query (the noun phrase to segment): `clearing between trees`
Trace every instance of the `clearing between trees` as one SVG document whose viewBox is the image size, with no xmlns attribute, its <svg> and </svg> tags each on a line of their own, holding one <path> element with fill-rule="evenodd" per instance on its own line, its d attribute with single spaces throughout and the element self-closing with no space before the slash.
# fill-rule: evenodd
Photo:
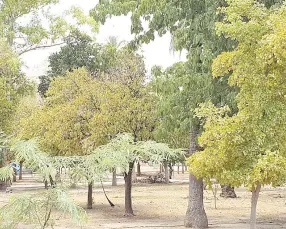
<svg viewBox="0 0 286 229">
<path fill-rule="evenodd" d="M 87 210 L 88 214 L 88 222 L 82 229 L 101 228 L 106 228 L 110 229 L 117 228 L 123 229 L 136 228 L 162 228 L 184 228 L 183 224 L 188 200 L 188 173 L 178 175 L 176 170 L 174 176 L 170 184 L 157 184 L 135 183 L 133 187 L 133 200 L 134 212 L 136 216 L 132 218 L 124 217 L 124 190 L 123 179 L 120 175 L 118 178 L 118 186 L 111 186 L 111 180 L 105 180 L 105 189 L 108 196 L 115 205 L 115 207 L 110 207 L 104 195 L 100 184 L 95 184 L 94 193 L 93 192 L 94 205 L 93 209 Z M 209 220 L 209 228 L 216 229 L 227 229 L 231 228 L 240 229 L 249 228 L 249 221 L 251 192 L 242 187 L 235 190 L 238 198 L 232 199 L 226 199 L 219 196 L 220 190 L 218 190 L 217 197 L 217 209 L 215 209 L 213 192 L 210 190 L 204 190 L 204 201 L 205 207 Z M 257 229 L 271 229 L 286 228 L 286 187 L 271 188 L 267 186 L 262 189 L 257 211 Z M 6 203 L 11 196 L 16 195 L 28 194 L 39 195 L 44 189 L 43 184 L 37 181 L 37 176 L 32 177 L 31 174 L 24 174 L 23 180 L 13 184 L 13 193 L 0 193 L 0 208 Z M 84 186 L 79 186 L 68 191 L 72 198 L 81 206 L 86 209 L 87 188 Z M 79 227 L 73 224 L 68 215 L 58 214 L 56 219 L 54 228 L 59 229 L 67 228 L 74 229 Z M 141 166 L 142 177 L 154 174 L 159 171 L 157 167 Z M 18 229 L 29 229 L 32 225 L 20 225 Z"/>
</svg>

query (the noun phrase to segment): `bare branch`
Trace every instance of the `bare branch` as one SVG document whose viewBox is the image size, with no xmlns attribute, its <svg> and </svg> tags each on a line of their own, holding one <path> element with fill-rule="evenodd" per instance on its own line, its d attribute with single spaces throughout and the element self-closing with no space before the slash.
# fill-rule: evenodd
<svg viewBox="0 0 286 229">
<path fill-rule="evenodd" d="M 62 43 L 58 43 L 47 45 L 41 45 L 27 48 L 27 49 L 20 52 L 17 54 L 20 56 L 28 52 L 40 49 L 43 49 L 57 46 L 65 44 L 65 42 L 60 42 Z"/>
</svg>

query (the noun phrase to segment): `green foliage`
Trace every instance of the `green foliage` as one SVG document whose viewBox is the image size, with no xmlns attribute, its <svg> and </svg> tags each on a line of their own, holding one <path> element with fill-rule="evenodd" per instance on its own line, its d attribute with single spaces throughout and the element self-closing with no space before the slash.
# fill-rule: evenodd
<svg viewBox="0 0 286 229">
<path fill-rule="evenodd" d="M 2 181 L 6 181 L 10 179 L 11 181 L 13 178 L 14 172 L 12 167 L 10 165 L 0 168 L 0 182 Z"/>
<path fill-rule="evenodd" d="M 4 40 L 0 39 L 0 129 L 7 131 L 9 125 L 8 121 L 12 118 L 20 98 L 30 93 L 33 89 L 33 85 L 27 81 L 23 75 L 20 71 L 21 64 L 18 58 L 15 54 L 10 48 Z"/>
<path fill-rule="evenodd" d="M 55 15 L 51 14 L 51 6 L 55 6 L 60 1 L 56 0 L 30 0 L 20 3 L 15 0 L 10 0 L 8 1 L 2 1 L 0 8 L 0 19 L 1 23 L 0 28 L 0 37 L 4 38 L 20 55 L 29 51 L 52 46 L 61 43 L 63 38 L 67 36 L 73 31 L 87 25 L 91 28 L 93 34 L 98 31 L 98 24 L 89 16 L 84 14 L 84 13 L 79 7 L 73 7 L 62 15 Z M 74 22 L 71 23 L 67 21 L 68 16 L 72 18 Z M 81 30 L 83 34 L 85 32 Z"/>
<path fill-rule="evenodd" d="M 199 116 L 206 118 L 205 131 L 200 139 L 200 143 L 204 150 L 190 158 L 189 162 L 191 171 L 199 177 L 216 178 L 222 183 L 232 184 L 236 186 L 243 184 L 251 188 L 259 183 L 277 185 L 285 182 L 285 168 L 286 162 L 284 141 L 285 137 L 285 123 L 286 119 L 285 112 L 285 92 L 284 83 L 285 59 L 286 55 L 284 49 L 286 43 L 283 24 L 286 20 L 286 9 L 284 5 L 279 8 L 269 9 L 253 0 L 231 0 L 228 7 L 220 9 L 225 15 L 224 21 L 216 24 L 218 33 L 238 41 L 238 47 L 232 52 L 223 53 L 214 61 L 213 70 L 215 76 L 221 76 L 230 73 L 229 83 L 240 88 L 237 100 L 239 111 L 237 115 L 231 116 L 225 112 L 226 108 L 219 109 L 210 104 L 202 106 L 198 112 Z"/>
<path fill-rule="evenodd" d="M 0 209 L 0 227 L 4 229 L 13 229 L 18 227 L 19 223 L 23 223 L 36 224 L 35 228 L 46 228 L 55 224 L 55 217 L 52 216 L 58 212 L 70 214 L 72 219 L 74 223 L 80 226 L 87 222 L 87 214 L 82 208 L 75 204 L 65 191 L 57 188 L 53 188 L 46 191 L 37 195 L 34 194 L 30 196 L 26 195 L 16 196 L 12 197 L 9 203 Z"/>
<path fill-rule="evenodd" d="M 134 137 L 139 140 L 143 140 L 152 138 L 152 132 L 156 124 L 154 108 L 154 97 L 149 93 L 148 88 L 144 86 L 145 74 L 144 63 L 141 56 L 134 54 L 126 49 L 124 49 L 117 53 L 113 66 L 105 73 L 101 75 L 96 79 L 83 69 L 78 69 L 68 73 L 62 77 L 56 77 L 51 84 L 46 96 L 43 106 L 38 107 L 30 116 L 20 120 L 20 125 L 19 138 L 24 139 L 30 139 L 36 137 L 40 137 L 41 146 L 48 152 L 59 155 L 80 155 L 87 154 L 94 148 L 106 143 L 117 134 L 120 132 L 128 132 L 133 133 Z M 126 61 L 121 61 L 124 56 Z"/>
<path fill-rule="evenodd" d="M 152 82 L 153 90 L 156 94 L 158 99 L 158 115 L 160 119 L 160 124 L 156 130 L 156 138 L 157 140 L 171 143 L 174 147 L 183 147 L 188 148 L 190 139 L 189 133 L 192 126 L 201 124 L 195 115 L 195 110 L 200 103 L 207 101 L 211 101 L 219 106 L 230 104 L 232 112 L 236 112 L 236 104 L 235 102 L 236 90 L 228 86 L 226 80 L 212 80 L 211 75 L 200 73 L 193 73 L 189 66 L 189 62 L 185 63 L 177 63 L 164 71 L 160 69 L 153 69 L 153 75 L 154 77 Z"/>
<path fill-rule="evenodd" d="M 100 149 L 109 152 L 109 157 L 120 158 L 125 158 L 125 162 L 122 168 L 126 171 L 128 171 L 128 166 L 130 162 L 139 161 L 150 161 L 156 163 L 171 160 L 175 160 L 175 161 L 184 157 L 184 150 L 180 149 L 172 149 L 166 144 L 162 143 L 158 143 L 154 141 L 134 141 L 134 137 L 130 134 L 120 134 L 115 138 L 111 140 L 108 144 L 100 147 Z M 114 156 L 111 156 L 112 152 L 116 152 Z"/>
</svg>

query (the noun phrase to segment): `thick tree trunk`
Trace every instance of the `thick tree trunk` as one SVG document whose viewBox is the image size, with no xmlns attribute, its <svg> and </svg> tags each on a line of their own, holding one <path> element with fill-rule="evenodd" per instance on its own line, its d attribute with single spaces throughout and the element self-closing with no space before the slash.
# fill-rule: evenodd
<svg viewBox="0 0 286 229">
<path fill-rule="evenodd" d="M 21 161 L 20 164 L 19 179 L 20 180 L 24 179 L 22 178 L 23 170 L 23 161 Z"/>
<path fill-rule="evenodd" d="M 134 162 L 130 162 L 132 163 L 129 163 L 129 170 L 127 174 L 126 172 L 124 176 L 125 184 L 125 216 L 134 216 L 134 213 L 132 207 L 132 197 L 131 193 L 132 185 L 132 175 L 134 164 Z"/>
<path fill-rule="evenodd" d="M 189 197 L 188 208 L 186 213 L 185 222 L 185 227 L 194 228 L 200 228 L 200 229 L 209 227 L 208 226 L 208 220 L 204 209 L 203 196 L 203 180 L 201 179 L 197 179 L 193 174 L 189 174 Z M 196 143 L 199 130 L 199 128 L 197 127 L 193 127 L 191 131 L 190 138 L 190 155 L 194 154 L 197 150 L 197 143 Z"/>
<path fill-rule="evenodd" d="M 87 209 L 91 209 L 93 208 L 92 204 L 93 206 L 93 200 L 92 196 L 93 190 L 93 182 L 90 182 L 88 185 L 88 196 Z"/>
<path fill-rule="evenodd" d="M 170 181 L 169 180 L 169 175 L 168 162 L 166 161 L 163 162 L 165 174 L 165 182 L 167 185 Z"/>
<path fill-rule="evenodd" d="M 234 192 L 234 187 L 232 187 L 228 185 L 224 184 L 225 185 L 221 185 L 221 192 L 220 196 L 226 198 L 235 198 L 237 197 L 235 191 Z"/>
<path fill-rule="evenodd" d="M 141 174 L 141 169 L 140 162 L 137 162 L 137 176 L 139 176 L 140 178 Z"/>
<path fill-rule="evenodd" d="M 252 194 L 251 204 L 251 208 L 250 225 L 250 229 L 255 229 L 256 227 L 256 211 L 258 199 L 261 188 L 261 184 L 259 182 L 256 188 L 253 187 Z"/>
<path fill-rule="evenodd" d="M 116 168 L 114 168 L 112 172 L 112 186 L 117 186 L 117 181 L 116 172 Z"/>
</svg>

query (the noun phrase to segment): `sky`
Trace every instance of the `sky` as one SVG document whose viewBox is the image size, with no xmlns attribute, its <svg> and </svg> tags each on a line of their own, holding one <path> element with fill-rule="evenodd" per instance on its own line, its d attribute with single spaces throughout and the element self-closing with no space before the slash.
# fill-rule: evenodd
<svg viewBox="0 0 286 229">
<path fill-rule="evenodd" d="M 169 51 L 171 38 L 169 34 L 162 37 L 158 37 L 152 42 L 146 45 L 142 45 L 142 54 L 144 55 L 146 67 L 149 74 L 151 69 L 154 65 L 158 65 L 164 67 L 170 66 L 174 63 L 180 61 L 185 60 L 185 54 L 175 53 Z M 61 48 L 59 47 L 54 47 L 52 48 L 39 50 L 30 52 L 22 55 L 22 60 L 24 63 L 23 71 L 26 73 L 29 78 L 37 81 L 38 76 L 45 74 L 48 68 L 48 57 L 51 53 L 56 52 Z M 120 17 L 115 17 L 111 19 L 107 20 L 105 24 L 100 26 L 100 30 L 97 38 L 97 42 L 102 43 L 106 43 L 106 40 L 111 36 L 116 36 L 119 41 L 130 41 L 132 37 L 130 30 L 131 23 L 129 18 L 124 16 Z M 60 2 L 57 6 L 53 11 L 57 13 L 60 13 L 74 5 L 81 7 L 87 14 L 90 9 L 94 8 L 98 1 L 99 0 L 60 0 Z"/>
</svg>

